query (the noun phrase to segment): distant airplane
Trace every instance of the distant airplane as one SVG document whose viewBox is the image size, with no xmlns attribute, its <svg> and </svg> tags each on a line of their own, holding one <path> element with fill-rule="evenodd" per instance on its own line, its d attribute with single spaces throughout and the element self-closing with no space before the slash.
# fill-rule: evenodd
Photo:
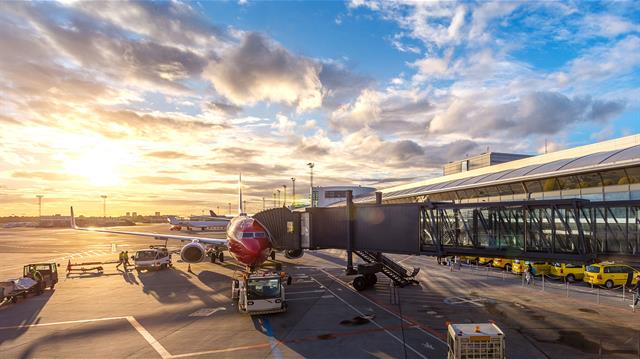
<svg viewBox="0 0 640 359">
<path fill-rule="evenodd" d="M 169 216 L 167 219 L 171 226 L 170 230 L 180 231 L 182 228 L 186 228 L 187 230 L 198 229 L 202 231 L 208 230 L 225 230 L 232 218 L 218 216 L 212 211 L 210 211 L 211 215 L 210 217 L 201 216 L 197 217 L 192 217 L 187 220 L 178 218 L 174 216 Z"/>
</svg>

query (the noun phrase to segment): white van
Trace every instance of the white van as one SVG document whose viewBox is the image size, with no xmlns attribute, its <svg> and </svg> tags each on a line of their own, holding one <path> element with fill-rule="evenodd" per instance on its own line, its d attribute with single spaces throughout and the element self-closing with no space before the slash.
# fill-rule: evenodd
<svg viewBox="0 0 640 359">
<path fill-rule="evenodd" d="M 142 269 L 150 270 L 162 270 L 172 266 L 171 255 L 165 247 L 152 247 L 149 249 L 141 250 L 137 251 L 133 257 L 135 268 L 139 273 Z"/>
</svg>

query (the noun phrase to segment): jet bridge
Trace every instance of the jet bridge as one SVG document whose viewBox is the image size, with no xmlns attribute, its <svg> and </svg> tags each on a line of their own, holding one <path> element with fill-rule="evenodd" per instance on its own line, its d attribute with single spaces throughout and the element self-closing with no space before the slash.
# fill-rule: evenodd
<svg viewBox="0 0 640 359">
<path fill-rule="evenodd" d="M 583 263 L 611 260 L 640 264 L 640 200 L 590 202 L 580 199 L 561 199 L 468 203 L 433 203 L 381 204 L 381 196 L 376 204 L 354 204 L 349 195 L 346 207 L 308 208 L 303 212 L 277 212 L 288 219 L 280 222 L 277 226 L 287 226 L 291 231 L 269 227 L 279 222 L 272 219 L 267 227 L 271 233 L 286 233 L 286 238 L 273 237 L 277 248 L 300 248 L 313 250 L 333 248 L 348 250 L 348 268 L 352 268 L 351 253 L 356 252 L 387 253 L 438 256 L 449 256 L 458 255 L 484 257 L 498 257 Z"/>
</svg>

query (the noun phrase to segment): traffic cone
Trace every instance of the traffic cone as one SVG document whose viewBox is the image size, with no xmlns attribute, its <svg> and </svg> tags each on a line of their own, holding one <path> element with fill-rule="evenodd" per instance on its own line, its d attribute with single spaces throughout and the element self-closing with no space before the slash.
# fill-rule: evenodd
<svg viewBox="0 0 640 359">
<path fill-rule="evenodd" d="M 191 267 L 190 262 L 188 265 L 188 270 L 186 270 L 190 273 L 193 273 Z"/>
<path fill-rule="evenodd" d="M 69 258 L 67 266 L 67 272 L 70 272 L 71 268 L 71 263 Z"/>
</svg>

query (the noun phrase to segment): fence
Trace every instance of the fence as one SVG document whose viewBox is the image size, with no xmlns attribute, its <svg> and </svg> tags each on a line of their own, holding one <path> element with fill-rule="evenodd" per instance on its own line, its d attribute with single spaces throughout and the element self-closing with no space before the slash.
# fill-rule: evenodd
<svg viewBox="0 0 640 359">
<path fill-rule="evenodd" d="M 632 312 L 640 311 L 640 303 L 636 306 L 632 306 L 636 298 L 636 294 L 630 291 L 630 288 L 625 285 L 615 287 L 610 289 L 606 289 L 600 286 L 589 285 L 581 281 L 569 282 L 564 278 L 553 277 L 546 274 L 531 277 L 531 283 L 527 283 L 524 275 L 520 275 L 497 268 L 475 264 L 461 264 L 460 269 L 488 278 L 497 278 L 514 284 L 517 280 L 521 286 L 533 290 L 538 290 L 552 293 L 569 298 L 583 299 L 584 303 L 610 305 L 627 308 Z"/>
</svg>

